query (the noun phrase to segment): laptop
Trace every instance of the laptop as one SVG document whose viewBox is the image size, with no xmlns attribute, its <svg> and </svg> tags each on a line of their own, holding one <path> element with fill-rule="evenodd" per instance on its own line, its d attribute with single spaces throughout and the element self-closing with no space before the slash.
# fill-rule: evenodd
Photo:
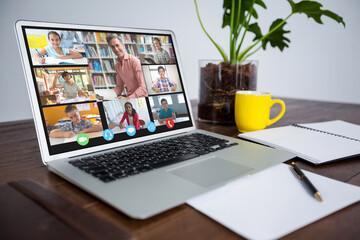
<svg viewBox="0 0 360 240">
<path fill-rule="evenodd" d="M 289 153 L 214 133 L 196 129 L 195 120 L 192 114 L 175 36 L 172 31 L 83 25 L 28 21 L 17 21 L 15 28 L 36 129 L 42 160 L 49 170 L 79 187 L 132 218 L 145 219 L 185 203 L 190 198 L 294 157 Z M 161 43 L 161 48 L 156 47 L 153 43 L 154 38 Z M 150 64 L 149 58 L 155 60 Z"/>
</svg>

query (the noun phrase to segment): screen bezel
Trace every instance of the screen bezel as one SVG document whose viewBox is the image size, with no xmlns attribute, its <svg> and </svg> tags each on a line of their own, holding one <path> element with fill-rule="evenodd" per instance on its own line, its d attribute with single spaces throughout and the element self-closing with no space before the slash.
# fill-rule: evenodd
<svg viewBox="0 0 360 240">
<path fill-rule="evenodd" d="M 16 34 L 23 67 L 34 119 L 36 131 L 43 163 L 45 164 L 50 161 L 72 157 L 110 149 L 150 140 L 157 139 L 194 130 L 196 129 L 195 121 L 191 110 L 191 106 L 186 89 L 187 89 L 184 75 L 182 68 L 180 56 L 174 32 L 170 30 L 160 30 L 148 29 L 113 27 L 74 24 L 70 24 L 47 22 L 41 22 L 20 20 L 15 23 L 15 30 Z M 33 78 L 31 65 L 23 32 L 23 27 L 37 27 L 56 28 L 75 29 L 73 30 L 105 31 L 137 33 L 147 33 L 157 35 L 171 35 L 180 77 L 182 81 L 185 99 L 189 112 L 192 126 L 153 135 L 145 136 L 127 140 L 111 143 L 101 145 L 73 151 L 51 155 L 49 153 L 49 149 L 43 124 L 39 102 L 37 96 L 37 91 L 33 83 Z"/>
</svg>

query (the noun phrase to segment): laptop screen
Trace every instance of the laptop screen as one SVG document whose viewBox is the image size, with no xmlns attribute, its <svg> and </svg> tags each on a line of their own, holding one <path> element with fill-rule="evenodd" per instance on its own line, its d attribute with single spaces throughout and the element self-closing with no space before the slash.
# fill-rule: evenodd
<svg viewBox="0 0 360 240">
<path fill-rule="evenodd" d="M 26 44 L 40 111 L 49 151 L 49 155 L 53 155 L 96 146 L 177 130 L 183 128 L 192 127 L 192 123 L 177 60 L 176 54 L 171 35 L 158 34 L 142 32 L 114 32 L 84 29 L 51 28 L 24 26 L 22 28 Z"/>
</svg>

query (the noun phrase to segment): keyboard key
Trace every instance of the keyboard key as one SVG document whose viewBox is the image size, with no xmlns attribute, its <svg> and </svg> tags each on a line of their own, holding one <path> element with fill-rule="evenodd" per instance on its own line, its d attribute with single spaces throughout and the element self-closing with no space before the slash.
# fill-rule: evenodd
<svg viewBox="0 0 360 240">
<path fill-rule="evenodd" d="M 135 169 L 132 169 L 126 172 L 128 176 L 135 175 L 139 173 L 141 173 Z"/>
<path fill-rule="evenodd" d="M 117 173 L 112 174 L 113 177 L 119 179 L 124 178 L 129 176 L 125 173 L 119 172 Z"/>
<path fill-rule="evenodd" d="M 204 155 L 209 153 L 209 151 L 203 150 L 199 151 L 196 151 L 195 153 L 200 155 Z"/>
<path fill-rule="evenodd" d="M 145 172 L 151 170 L 152 170 L 152 168 L 148 166 L 140 166 L 142 167 L 137 167 L 136 170 L 140 172 Z"/>
<path fill-rule="evenodd" d="M 77 167 L 79 167 L 83 165 L 85 165 L 87 164 L 80 160 L 72 160 L 70 161 L 69 162 L 69 163 Z"/>
<path fill-rule="evenodd" d="M 93 173 L 92 175 L 99 178 L 102 177 L 108 176 L 110 174 L 107 172 L 103 171 L 101 172 Z"/>
<path fill-rule="evenodd" d="M 116 179 L 114 177 L 107 175 L 109 176 L 104 176 L 99 178 L 100 180 L 107 183 L 108 182 L 114 181 Z"/>
<path fill-rule="evenodd" d="M 85 170 L 85 171 L 90 169 L 100 167 L 98 165 L 94 164 L 85 164 L 87 165 L 82 165 L 79 167 L 81 170 Z"/>
<path fill-rule="evenodd" d="M 94 167 L 96 168 L 92 168 L 85 170 L 86 172 L 92 174 L 104 171 L 107 169 L 104 167 Z"/>
</svg>

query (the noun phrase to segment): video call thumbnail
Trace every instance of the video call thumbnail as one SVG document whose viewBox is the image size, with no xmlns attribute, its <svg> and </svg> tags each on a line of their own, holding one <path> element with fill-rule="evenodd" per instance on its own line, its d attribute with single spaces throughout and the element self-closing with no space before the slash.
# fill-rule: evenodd
<svg viewBox="0 0 360 240">
<path fill-rule="evenodd" d="M 54 145 L 72 142 L 76 142 L 78 134 L 82 133 L 86 133 L 89 138 L 101 137 L 103 130 L 100 114 L 96 101 L 91 103 L 86 103 L 55 106 L 43 108 L 47 131 L 49 136 L 50 144 Z"/>
<path fill-rule="evenodd" d="M 33 29 L 26 29 L 27 40 L 33 65 L 52 65 L 75 64 L 82 65 L 87 64 L 87 60 L 85 57 L 85 51 L 81 32 L 75 31 L 59 31 L 55 30 Z"/>
<path fill-rule="evenodd" d="M 74 102 L 96 101 L 93 83 L 91 80 L 90 75 L 89 69 L 86 67 L 74 66 L 72 67 L 60 67 L 56 68 L 50 67 L 38 68 L 34 68 L 38 91 L 40 96 L 41 105 L 45 105 L 64 104 Z"/>
<path fill-rule="evenodd" d="M 112 130 L 114 134 L 126 132 L 126 127 L 130 125 L 134 125 L 136 130 L 145 129 L 147 128 L 147 124 L 151 121 L 149 114 L 149 110 L 147 106 L 145 98 L 138 98 L 134 99 L 129 99 L 110 101 L 103 102 L 108 128 Z"/>
<path fill-rule="evenodd" d="M 143 65 L 142 67 L 145 78 L 145 82 L 147 87 L 148 94 L 151 95 L 164 94 L 174 92 L 182 92 L 183 90 L 181 84 L 180 79 L 176 65 Z"/>
<path fill-rule="evenodd" d="M 157 126 L 166 125 L 166 119 L 172 119 L 175 124 L 180 122 L 189 121 L 189 113 L 186 106 L 184 96 L 181 92 L 180 94 L 162 95 L 157 96 L 153 96 L 149 98 L 150 102 L 151 110 L 156 127 Z"/>
</svg>

